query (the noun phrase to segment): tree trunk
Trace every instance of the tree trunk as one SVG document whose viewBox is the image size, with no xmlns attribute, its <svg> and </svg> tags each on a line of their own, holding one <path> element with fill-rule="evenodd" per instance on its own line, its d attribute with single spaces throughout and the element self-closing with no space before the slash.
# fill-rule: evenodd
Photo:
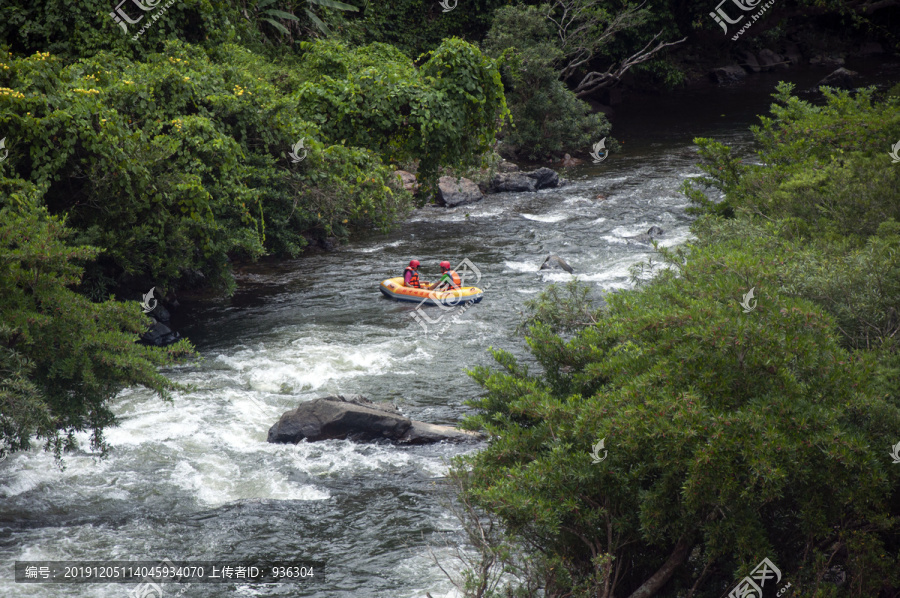
<svg viewBox="0 0 900 598">
<path fill-rule="evenodd" d="M 690 552 L 692 545 L 687 540 L 683 535 L 678 541 L 673 551 L 661 568 L 648 579 L 636 590 L 628 598 L 649 598 L 655 595 L 670 579 L 676 570 L 686 559 Z"/>
</svg>

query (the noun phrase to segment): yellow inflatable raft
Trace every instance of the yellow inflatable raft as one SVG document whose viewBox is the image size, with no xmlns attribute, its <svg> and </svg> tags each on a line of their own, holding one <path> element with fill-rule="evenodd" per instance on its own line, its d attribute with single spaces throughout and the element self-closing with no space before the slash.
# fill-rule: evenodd
<svg viewBox="0 0 900 598">
<path fill-rule="evenodd" d="M 421 289 L 404 286 L 404 277 L 397 277 L 382 281 L 380 285 L 381 292 L 386 296 L 393 299 L 418 303 L 423 302 L 433 305 L 459 305 L 469 302 L 478 303 L 483 297 L 483 291 L 476 287 L 462 287 L 445 291 Z"/>
</svg>

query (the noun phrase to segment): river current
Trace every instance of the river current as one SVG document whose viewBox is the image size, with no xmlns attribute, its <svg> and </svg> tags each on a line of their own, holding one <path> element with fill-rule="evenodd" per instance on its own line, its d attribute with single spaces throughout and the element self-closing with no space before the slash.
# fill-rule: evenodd
<svg viewBox="0 0 900 598">
<path fill-rule="evenodd" d="M 112 451 L 103 461 L 83 452 L 66 457 L 64 472 L 57 468 L 51 455 L 38 450 L 12 456 L 0 466 L 0 597 L 127 597 L 135 585 L 26 585 L 12 581 L 13 560 L 183 560 L 234 562 L 264 559 L 318 564 L 313 577 L 302 582 L 258 586 L 236 582 L 218 585 L 166 586 L 164 596 L 322 597 L 447 598 L 455 595 L 427 548 L 450 570 L 458 568 L 444 542 L 461 542 L 459 527 L 445 503 L 453 498 L 443 482 L 449 458 L 478 446 L 399 447 L 336 441 L 290 445 L 266 444 L 266 432 L 282 413 L 305 401 L 330 394 L 360 393 L 375 401 L 393 400 L 407 416 L 433 423 L 454 424 L 466 413 L 465 400 L 481 392 L 463 370 L 492 362 L 487 348 L 502 347 L 524 356 L 522 337 L 514 334 L 525 302 L 551 283 L 572 279 L 567 272 L 538 270 L 547 254 L 557 253 L 572 265 L 578 278 L 601 292 L 629 287 L 629 266 L 653 255 L 652 247 L 625 239 L 659 225 L 663 247 L 689 240 L 687 201 L 677 190 L 684 179 L 700 174 L 693 137 L 714 137 L 747 153 L 754 116 L 766 112 L 774 83 L 786 74 L 757 75 L 741 86 L 683 92 L 671 97 L 646 98 L 616 108 L 613 133 L 624 149 L 598 165 L 589 164 L 561 173 L 572 180 L 562 188 L 533 193 L 488 195 L 480 204 L 449 209 L 430 207 L 418 210 L 392 234 L 361 239 L 334 252 L 243 268 L 238 274 L 239 290 L 232 298 L 183 307 L 175 326 L 195 343 L 203 360 L 167 370 L 167 376 L 195 387 L 167 404 L 141 388 L 124 391 L 114 405 L 122 425 L 107 432 Z M 416 307 L 381 298 L 378 281 L 401 273 L 410 258 L 420 259 L 424 279 L 434 279 L 439 261 L 470 260 L 480 271 L 480 286 L 490 286 L 482 301 L 451 322 L 448 317 L 425 333 L 410 315 Z M 821 70 L 790 75 L 807 87 L 822 77 Z M 444 313 L 438 308 L 427 309 L 432 320 Z"/>
</svg>

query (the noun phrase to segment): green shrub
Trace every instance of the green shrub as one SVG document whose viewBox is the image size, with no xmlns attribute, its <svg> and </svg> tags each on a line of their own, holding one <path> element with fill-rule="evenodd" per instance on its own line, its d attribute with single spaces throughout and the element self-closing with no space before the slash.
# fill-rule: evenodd
<svg viewBox="0 0 900 598">
<path fill-rule="evenodd" d="M 556 64 L 562 57 L 562 51 L 554 44 L 549 24 L 541 7 L 516 5 L 504 7 L 497 11 L 492 28 L 484 42 L 485 50 L 490 56 L 505 56 L 503 75 L 513 126 L 504 132 L 502 151 L 508 155 L 538 159 L 561 154 L 567 151 L 589 151 L 593 143 L 608 135 L 612 128 L 603 114 L 591 114 L 590 106 L 575 96 L 559 78 L 559 71 Z"/>
<path fill-rule="evenodd" d="M 81 280 L 80 262 L 95 258 L 99 249 L 68 244 L 66 238 L 72 235 L 62 219 L 48 216 L 46 210 L 37 206 L 41 193 L 33 184 L 0 183 L 0 294 L 0 455 L 28 448 L 34 438 L 40 439 L 59 456 L 63 449 L 75 447 L 74 432 L 91 431 L 91 448 L 105 453 L 104 429 L 116 422 L 110 403 L 122 389 L 137 385 L 148 387 L 164 398 L 177 386 L 157 371 L 157 367 L 170 364 L 194 352 L 187 340 L 163 349 L 142 346 L 135 342 L 149 323 L 136 302 L 105 301 L 97 304 L 70 289 Z"/>
<path fill-rule="evenodd" d="M 0 79 L 0 129 L 6 132 L 10 157 L 0 165 L 0 180 L 34 182 L 43 192 L 42 198 L 52 214 L 68 214 L 68 224 L 80 232 L 79 242 L 101 247 L 103 272 L 87 286 L 101 286 L 124 275 L 149 278 L 161 286 L 171 286 L 192 273 L 201 272 L 211 286 L 231 289 L 230 257 L 254 258 L 270 251 L 295 255 L 306 243 L 306 237 L 346 237 L 354 227 L 388 229 L 413 206 L 410 194 L 395 184 L 391 161 L 421 159 L 420 177 L 433 182 L 441 165 L 468 165 L 480 160 L 506 110 L 497 68 L 474 47 L 460 40 L 447 40 L 418 71 L 409 58 L 382 44 L 351 51 L 331 41 L 309 44 L 298 69 L 277 66 L 242 47 L 223 45 L 206 53 L 181 42 L 167 43 L 165 52 L 148 54 L 138 63 L 106 53 L 69 64 L 48 53 L 3 61 Z M 309 155 L 297 165 L 289 161 L 287 153 L 301 139 Z"/>
<path fill-rule="evenodd" d="M 812 596 L 828 560 L 844 567 L 859 595 L 874 595 L 886 584 L 899 584 L 894 502 L 900 477 L 887 455 L 900 423 L 900 402 L 886 399 L 872 380 L 877 368 L 874 358 L 849 353 L 839 345 L 834 319 L 812 302 L 781 292 L 778 263 L 768 254 L 715 243 L 690 247 L 687 262 L 683 252 L 667 255 L 667 267 L 641 289 L 608 296 L 609 306 L 566 342 L 541 320 L 531 326 L 527 341 L 534 367 L 504 351 L 493 351 L 500 369 L 476 368 L 471 374 L 487 393 L 470 404 L 480 410 L 465 425 L 489 433 L 487 449 L 455 461 L 455 474 L 466 478 L 465 498 L 500 518 L 537 559 L 556 571 L 542 582 L 547 596 L 628 596 L 645 582 L 674 596 L 696 586 L 695 596 L 716 598 L 766 556 L 776 563 L 799 596 Z M 755 311 L 744 313 L 738 301 L 754 285 L 758 301 Z M 603 438 L 609 458 L 593 464 L 590 451 Z M 668 562 L 673 565 L 656 586 L 649 581 Z M 585 312 L 568 304 L 563 311 Z"/>
</svg>

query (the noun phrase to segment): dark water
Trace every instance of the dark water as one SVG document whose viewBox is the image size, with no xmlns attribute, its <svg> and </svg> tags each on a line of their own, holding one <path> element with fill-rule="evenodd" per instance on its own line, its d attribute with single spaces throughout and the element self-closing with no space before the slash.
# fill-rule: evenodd
<svg viewBox="0 0 900 598">
<path fill-rule="evenodd" d="M 109 433 L 114 452 L 101 462 L 85 454 L 69 457 L 63 473 L 40 450 L 18 455 L 0 464 L 0 596 L 95 596 L 125 598 L 135 585 L 23 585 L 10 580 L 14 560 L 218 560 L 224 562 L 267 560 L 323 563 L 312 580 L 297 584 L 254 586 L 246 584 L 165 586 L 165 596 L 281 596 L 417 598 L 454 596 L 451 586 L 427 553 L 429 545 L 447 568 L 457 569 L 441 539 L 459 540 L 458 526 L 443 503 L 450 497 L 441 482 L 449 457 L 478 447 L 439 446 L 403 448 L 336 441 L 292 446 L 266 444 L 266 431 L 283 412 L 304 401 L 331 393 L 361 393 L 375 400 L 393 400 L 410 417 L 436 423 L 454 423 L 467 411 L 462 402 L 480 391 L 462 370 L 490 362 L 487 347 L 503 347 L 522 354 L 521 339 L 514 334 L 524 302 L 551 283 L 570 280 L 570 274 L 537 269 L 549 252 L 560 254 L 599 292 L 629 286 L 629 266 L 650 256 L 653 248 L 625 240 L 655 225 L 666 230 L 661 243 L 669 247 L 689 239 L 685 200 L 677 191 L 683 179 L 698 174 L 693 137 L 713 137 L 747 152 L 749 126 L 769 107 L 769 94 L 778 79 L 789 76 L 807 89 L 827 70 L 756 76 L 741 86 L 686 91 L 671 97 L 643 98 L 615 108 L 614 132 L 625 150 L 598 165 L 587 165 L 564 174 L 573 181 L 562 189 L 536 193 L 492 195 L 474 207 L 420 209 L 393 234 L 369 238 L 334 252 L 276 264 L 257 264 L 240 272 L 240 291 L 231 299 L 187 307 L 183 330 L 196 344 L 204 360 L 167 372 L 173 379 L 196 386 L 167 405 L 140 389 L 123 392 L 116 405 L 123 424 Z M 453 322 L 448 315 L 426 332 L 410 317 L 415 307 L 381 298 L 377 282 L 400 273 L 410 258 L 422 260 L 424 279 L 436 275 L 438 261 L 469 259 L 479 270 L 486 298 Z M 445 313 L 434 307 L 425 312 L 433 321 Z"/>
</svg>

